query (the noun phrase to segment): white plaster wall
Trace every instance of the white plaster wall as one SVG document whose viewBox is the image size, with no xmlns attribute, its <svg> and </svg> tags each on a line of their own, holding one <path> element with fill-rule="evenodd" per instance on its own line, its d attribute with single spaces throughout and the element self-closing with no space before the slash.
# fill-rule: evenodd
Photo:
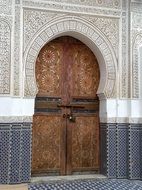
<svg viewBox="0 0 142 190">
<path fill-rule="evenodd" d="M 120 118 L 125 117 L 131 118 L 131 117 L 133 118 L 138 117 L 142 117 L 142 111 L 141 106 L 142 108 L 141 104 L 142 106 L 142 100 L 135 100 L 131 99 L 123 100 L 118 99 L 120 100 L 107 100 L 107 116 L 110 117 L 116 117 Z"/>
<path fill-rule="evenodd" d="M 131 100 L 131 115 L 129 116 L 134 117 L 142 117 L 142 100 Z"/>
<path fill-rule="evenodd" d="M 101 122 L 109 122 L 113 123 L 118 122 L 122 123 L 135 122 L 141 122 L 142 120 L 142 100 L 128 99 L 123 100 L 117 99 L 110 99 L 106 100 L 101 100 L 100 103 L 100 117 Z"/>
<path fill-rule="evenodd" d="M 1 97 L 0 100 L 0 106 L 1 104 L 0 111 L 0 116 L 32 116 L 34 113 L 34 99 L 29 99 L 15 98 L 5 97 Z"/>
<path fill-rule="evenodd" d="M 100 121 L 103 122 L 125 122 L 123 123 L 131 122 L 131 120 L 134 122 L 138 122 L 139 118 L 142 118 L 142 100 L 121 100 L 111 99 L 105 100 L 105 99 L 100 101 Z M 33 99 L 13 98 L 5 97 L 1 97 L 0 100 L 0 106 L 1 104 L 0 113 L 0 117 L 6 116 L 10 117 L 33 116 L 34 112 L 34 106 L 35 100 Z"/>
</svg>

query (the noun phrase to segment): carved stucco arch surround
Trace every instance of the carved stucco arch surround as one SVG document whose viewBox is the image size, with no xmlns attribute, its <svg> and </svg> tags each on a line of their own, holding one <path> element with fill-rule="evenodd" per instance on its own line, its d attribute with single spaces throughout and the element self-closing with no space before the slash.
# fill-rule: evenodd
<svg viewBox="0 0 142 190">
<path fill-rule="evenodd" d="M 93 51 L 97 58 L 100 67 L 100 71 L 101 75 L 100 82 L 97 94 L 101 97 L 114 98 L 116 95 L 116 68 L 117 62 L 114 51 L 111 44 L 103 33 L 97 28 L 86 20 L 78 17 L 72 16 L 68 16 L 59 18 L 47 24 L 41 28 L 31 41 L 26 49 L 24 56 L 25 74 L 24 97 L 35 97 L 37 93 L 37 88 L 35 76 L 35 63 L 38 55 L 42 47 L 47 43 L 57 37 L 67 35 L 74 37 L 78 39 L 84 43 Z"/>
</svg>

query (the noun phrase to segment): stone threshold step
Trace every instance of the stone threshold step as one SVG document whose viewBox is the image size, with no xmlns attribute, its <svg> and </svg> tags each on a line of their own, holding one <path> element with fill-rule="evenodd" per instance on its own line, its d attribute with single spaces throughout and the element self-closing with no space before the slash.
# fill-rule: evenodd
<svg viewBox="0 0 142 190">
<path fill-rule="evenodd" d="M 49 176 L 33 177 L 31 179 L 31 183 L 40 183 L 44 182 L 59 181 L 63 181 L 61 180 L 65 181 L 68 180 L 66 181 L 73 180 L 78 180 L 93 179 L 106 179 L 107 177 L 103 175 L 99 174 L 92 174 L 88 175 L 76 175 L 60 176 Z"/>
</svg>

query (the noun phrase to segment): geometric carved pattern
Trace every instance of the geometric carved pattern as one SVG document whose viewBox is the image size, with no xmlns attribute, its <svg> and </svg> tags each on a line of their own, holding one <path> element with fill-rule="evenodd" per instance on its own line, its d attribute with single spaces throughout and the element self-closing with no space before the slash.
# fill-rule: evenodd
<svg viewBox="0 0 142 190">
<path fill-rule="evenodd" d="M 11 184 L 15 183 L 28 182 L 30 179 L 31 172 L 30 171 L 31 165 L 30 167 L 31 159 L 31 123 L 25 123 L 27 124 L 20 123 L 2 124 L 1 122 L 0 127 L 0 183 L 2 184 L 6 184 L 11 183 Z M 26 130 L 26 133 L 23 132 Z"/>
<path fill-rule="evenodd" d="M 53 18 L 57 17 L 57 13 L 45 11 L 40 11 L 28 9 L 24 9 L 24 35 L 23 33 L 24 41 L 24 50 L 25 50 L 28 44 L 33 37 L 40 28 L 44 25 L 50 22 Z M 58 12 L 58 17 L 62 15 L 64 15 L 59 13 Z"/>
<path fill-rule="evenodd" d="M 130 34 L 129 27 L 129 21 L 130 23 L 128 12 L 129 1 L 123 1 L 123 5 L 122 22 L 122 39 L 121 37 L 122 45 L 122 51 L 121 49 L 122 55 L 122 59 L 121 68 L 120 73 L 121 71 L 120 84 L 121 90 L 120 90 L 122 99 L 123 98 L 130 98 L 130 77 L 129 56 L 128 54 L 130 46 L 129 43 L 130 36 L 128 35 Z"/>
<path fill-rule="evenodd" d="M 81 117 L 76 117 L 76 125 L 72 130 L 72 165 L 73 169 L 82 168 L 80 167 L 87 168 L 97 168 L 99 165 L 99 152 L 98 148 L 99 140 L 99 128 L 97 116 L 95 117 L 96 116 L 85 118 L 87 117 L 79 116 Z M 85 142 L 84 140 L 85 138 Z"/>
<path fill-rule="evenodd" d="M 85 5 L 90 6 L 88 5 L 93 6 L 101 7 L 99 6 L 103 7 L 107 7 L 116 9 L 120 8 L 121 3 L 119 2 L 121 1 L 115 0 L 108 0 L 110 1 L 106 0 L 69 0 L 71 1 L 65 0 L 60 0 L 56 1 L 58 0 L 53 0 L 53 2 L 68 3 L 74 4 Z"/>
<path fill-rule="evenodd" d="M 61 90 L 60 86 L 61 82 L 61 67 L 62 49 L 59 47 L 61 46 L 55 45 L 52 41 L 50 46 L 50 43 L 43 47 L 37 59 L 36 66 L 36 77 L 38 89 L 38 93 L 44 95 L 44 94 L 48 96 L 60 96 L 61 94 Z"/>
<path fill-rule="evenodd" d="M 101 30 L 101 33 L 102 31 L 104 35 L 108 38 L 111 43 L 111 45 L 112 45 L 115 52 L 117 59 L 119 56 L 119 49 L 118 51 L 119 45 L 119 19 L 108 18 L 100 17 L 89 16 L 89 17 L 85 15 L 86 16 L 82 16 L 82 18 L 86 19 L 90 22 L 100 30 Z"/>
<path fill-rule="evenodd" d="M 122 64 L 121 68 L 124 68 L 121 71 L 120 85 L 121 89 L 120 91 L 121 93 L 121 97 L 126 98 L 128 97 L 128 72 L 127 74 L 128 66 L 126 61 L 127 54 L 126 49 L 127 45 L 126 32 L 127 23 L 126 16 L 126 12 L 122 18 Z"/>
<path fill-rule="evenodd" d="M 7 21 L 2 20 L 1 22 L 0 20 L 0 94 L 9 94 L 10 92 L 10 78 L 11 56 L 11 31 L 9 23 L 5 22 Z"/>
<path fill-rule="evenodd" d="M 92 52 L 87 48 L 82 46 L 78 46 L 80 45 L 76 46 L 76 53 L 73 55 L 71 56 L 74 56 L 74 62 L 75 64 L 73 65 L 74 83 L 74 96 L 94 96 L 97 92 L 98 87 L 99 83 L 98 84 L 99 78 L 99 67 L 96 59 Z"/>
<path fill-rule="evenodd" d="M 142 45 L 142 33 L 138 33 L 137 35 L 136 33 L 136 37 L 135 35 L 133 40 L 132 47 L 132 53 L 133 57 L 132 62 L 132 98 L 139 98 L 140 96 L 140 74 L 141 76 L 140 68 L 140 64 L 141 64 L 139 60 L 139 53 L 140 55 L 139 49 Z"/>
<path fill-rule="evenodd" d="M 96 15 L 100 15 L 119 16 L 121 15 L 121 12 L 119 8 L 121 8 L 120 3 L 120 1 L 114 0 L 116 2 L 114 2 L 110 0 L 103 0 L 105 1 L 100 0 L 94 1 L 96 0 L 83 0 L 79 2 L 72 0 L 72 5 L 71 2 L 66 0 L 66 3 L 60 3 L 56 1 L 57 0 L 53 0 L 57 2 L 52 3 L 54 2 L 52 1 L 43 1 L 42 3 L 38 1 L 35 1 L 23 0 L 23 5 L 26 7 L 33 7 L 36 9 L 40 7 L 40 9 L 47 8 L 56 12 L 60 11 L 65 12 L 63 11 L 68 10 L 68 12 L 75 13 L 81 13 L 81 14 L 85 13 L 85 14 L 87 13 L 91 15 L 91 13 Z M 77 6 L 75 5 L 74 7 L 74 3 L 79 3 L 81 4 Z M 114 9 L 109 9 L 109 6 L 110 7 L 114 7 Z M 104 6 L 108 8 L 104 9 Z M 85 5 L 86 4 L 87 6 L 83 6 L 81 5 Z M 115 3 L 117 4 L 115 7 Z M 90 6 L 87 5 L 92 5 Z M 101 7 L 99 8 L 97 7 Z M 102 10 L 101 8 L 102 7 Z"/>
<path fill-rule="evenodd" d="M 0 0 L 0 14 L 4 14 L 9 15 L 12 13 L 11 5 L 12 7 L 12 0 Z"/>
<path fill-rule="evenodd" d="M 21 57 L 21 49 L 22 47 L 20 39 L 21 25 L 20 26 L 21 19 L 20 21 L 21 17 L 20 19 L 21 13 L 21 6 L 17 4 L 16 3 L 15 10 L 15 14 L 14 31 L 14 59 L 13 63 L 14 61 L 14 65 L 13 74 L 14 74 L 13 79 L 14 80 L 13 87 L 13 95 L 15 96 L 19 96 L 20 90 L 20 74 L 21 76 L 20 69 L 20 64 L 18 63 L 22 62 L 22 61 L 20 57 Z"/>
<path fill-rule="evenodd" d="M 100 93 L 103 93 L 105 96 L 110 97 L 114 97 L 116 92 L 116 65 L 117 61 L 116 60 L 114 51 L 110 48 L 109 43 L 106 38 L 100 34 L 96 28 L 89 24 L 83 22 L 85 21 L 85 20 L 75 16 L 73 17 L 67 16 L 65 16 L 55 21 L 55 18 L 53 23 L 49 26 L 48 24 L 45 28 L 41 29 L 34 39 L 26 49 L 24 56 L 25 66 L 26 64 L 25 73 L 26 71 L 25 88 L 25 96 L 35 96 L 37 92 L 37 87 L 35 81 L 35 76 L 34 67 L 38 54 L 41 49 L 50 39 L 63 32 L 69 32 L 67 31 L 77 32 L 81 34 L 92 41 L 93 42 L 95 46 L 97 46 L 101 53 L 105 61 L 104 66 L 107 69 L 106 80 L 100 82 Z"/>
<path fill-rule="evenodd" d="M 44 173 L 48 171 L 51 172 L 59 172 L 60 168 L 61 168 L 60 163 L 60 148 L 61 142 L 60 138 L 61 134 L 61 128 L 62 126 L 61 121 L 61 117 L 59 116 L 46 116 L 42 115 L 40 116 L 36 115 L 34 116 L 33 131 L 33 140 L 32 153 L 32 172 L 33 174 L 38 172 L 39 171 Z"/>
<path fill-rule="evenodd" d="M 36 69 L 35 67 L 36 78 L 38 89 L 38 94 L 42 95 L 51 96 L 61 96 L 61 87 L 60 87 L 62 79 L 61 75 L 62 69 L 62 63 L 64 58 L 63 53 L 63 49 L 62 45 L 58 43 L 55 41 L 56 42 L 51 42 L 44 46 L 41 50 L 36 62 Z M 98 84 L 99 78 L 99 67 L 97 61 L 97 60 L 91 51 L 85 46 L 77 44 L 75 46 L 75 43 L 73 48 L 70 44 L 70 50 L 68 53 L 68 62 L 69 60 L 69 56 L 73 57 L 73 75 L 74 91 L 73 96 L 84 96 L 82 95 L 90 96 L 94 96 L 96 93 L 98 88 L 99 82 Z M 68 75 L 71 75 L 71 69 L 69 69 L 69 71 Z"/>
</svg>

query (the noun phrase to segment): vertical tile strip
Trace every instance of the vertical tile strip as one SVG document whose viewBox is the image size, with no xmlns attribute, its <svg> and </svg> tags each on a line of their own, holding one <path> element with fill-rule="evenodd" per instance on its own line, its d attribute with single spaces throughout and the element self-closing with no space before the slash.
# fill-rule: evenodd
<svg viewBox="0 0 142 190">
<path fill-rule="evenodd" d="M 21 136 L 21 166 L 20 177 L 21 183 L 29 182 L 30 181 L 31 173 L 31 126 L 30 122 L 28 125 L 28 123 L 24 123 Z"/>
<path fill-rule="evenodd" d="M 9 164 L 10 148 L 10 125 L 6 124 L 0 124 L 0 183 L 3 184 L 8 184 L 9 182 Z"/>
<path fill-rule="evenodd" d="M 141 134 L 141 130 L 142 130 L 140 126 L 137 124 L 131 124 L 130 127 L 130 131 L 129 146 L 130 146 L 129 151 L 130 151 L 129 153 L 130 161 L 129 165 L 130 173 L 130 178 L 133 179 L 141 179 L 141 158 L 142 160 L 141 155 L 141 141 L 142 139 Z"/>
<path fill-rule="evenodd" d="M 19 173 L 20 167 L 20 144 L 21 128 L 21 124 L 13 124 L 11 130 L 11 144 L 10 151 L 11 149 L 10 156 L 10 169 L 9 174 L 10 179 L 9 183 L 13 184 L 20 183 Z"/>
<path fill-rule="evenodd" d="M 142 181 L 142 124 L 139 125 L 140 129 L 140 178 Z"/>
<path fill-rule="evenodd" d="M 100 127 L 100 134 L 101 132 L 100 137 L 100 143 L 101 157 L 101 174 L 106 175 L 107 175 L 107 124 L 103 123 L 105 124 L 101 124 Z"/>
<path fill-rule="evenodd" d="M 108 170 L 107 174 L 109 178 L 116 178 L 117 174 L 116 171 L 117 173 L 116 168 L 116 158 L 117 154 L 116 149 L 116 124 L 109 124 L 108 127 L 108 141 L 107 139 L 108 143 L 108 164 L 107 162 L 108 166 Z"/>
<path fill-rule="evenodd" d="M 127 124 L 118 124 L 117 127 L 117 178 L 128 178 L 128 151 L 129 145 L 128 140 L 129 142 L 128 134 L 128 130 L 129 128 Z"/>
</svg>

